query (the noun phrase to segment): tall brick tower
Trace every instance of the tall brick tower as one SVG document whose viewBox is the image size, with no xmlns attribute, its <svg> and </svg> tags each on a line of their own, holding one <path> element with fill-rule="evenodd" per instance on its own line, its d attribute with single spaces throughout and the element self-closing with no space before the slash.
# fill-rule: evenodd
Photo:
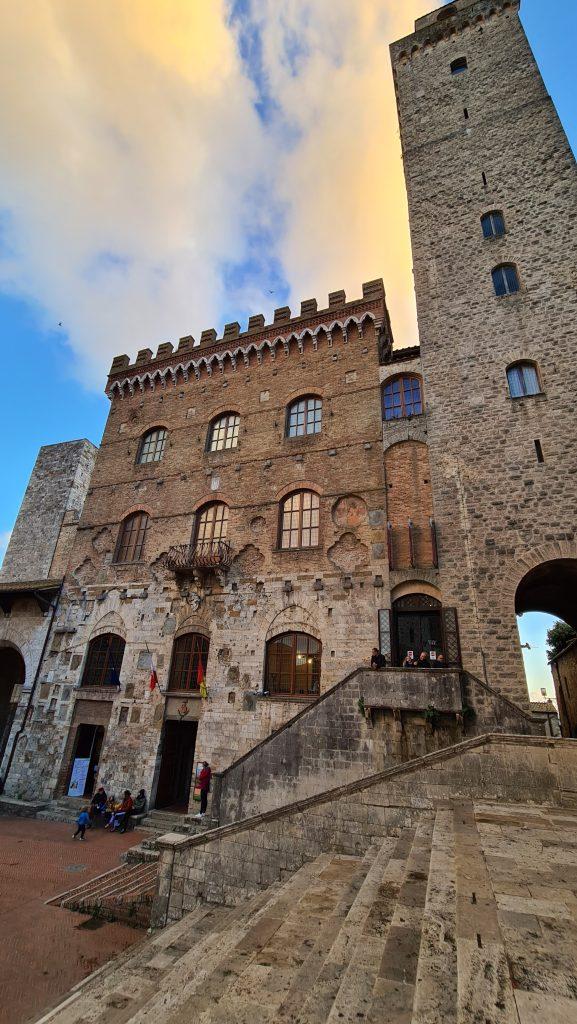
<svg viewBox="0 0 577 1024">
<path fill-rule="evenodd" d="M 575 367 L 577 363 L 577 182 L 573 155 L 520 23 L 517 2 L 458 0 L 416 21 L 414 33 L 391 46 L 408 196 L 424 385 L 424 407 L 430 456 L 443 602 L 458 608 L 464 666 L 519 702 L 527 699 L 515 613 L 539 609 L 561 616 L 577 627 L 576 460 Z"/>
</svg>

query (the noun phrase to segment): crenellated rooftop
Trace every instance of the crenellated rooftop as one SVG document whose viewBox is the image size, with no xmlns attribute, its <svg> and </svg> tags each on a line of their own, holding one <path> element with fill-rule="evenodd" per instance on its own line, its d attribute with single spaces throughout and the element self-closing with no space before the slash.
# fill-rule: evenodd
<svg viewBox="0 0 577 1024">
<path fill-rule="evenodd" d="M 443 40 L 449 40 L 463 30 L 473 27 L 481 27 L 483 22 L 500 15 L 519 11 L 520 0 L 453 0 L 455 1 L 415 20 L 415 32 L 389 45 L 393 62 L 405 63 L 421 50 L 425 50 Z"/>
<path fill-rule="evenodd" d="M 293 317 L 289 306 L 278 307 L 274 312 L 273 322 L 267 325 L 263 314 L 250 316 L 246 331 L 242 331 L 238 322 L 226 324 L 220 339 L 215 329 L 203 330 L 198 344 L 192 336 L 181 337 L 176 348 L 170 342 L 159 344 L 155 357 L 149 348 L 141 349 L 132 364 L 127 354 L 113 358 L 108 380 L 107 393 L 142 387 L 146 379 L 153 385 L 156 380 L 163 385 L 169 376 L 175 381 L 180 372 L 185 380 L 192 372 L 197 378 L 203 368 L 211 375 L 213 367 L 222 370 L 229 363 L 234 370 L 239 359 L 247 362 L 252 351 L 261 359 L 263 349 L 268 348 L 273 358 L 277 347 L 281 345 L 288 351 L 292 339 L 302 348 L 302 338 L 309 333 L 315 343 L 320 331 L 326 332 L 330 343 L 331 332 L 338 327 L 346 337 L 352 325 L 362 333 L 363 324 L 368 318 L 373 322 L 377 331 L 384 333 L 390 348 L 392 337 L 382 278 L 362 284 L 362 298 L 347 301 L 345 290 L 330 292 L 327 306 L 319 310 L 316 298 L 301 301 L 300 313 Z"/>
</svg>

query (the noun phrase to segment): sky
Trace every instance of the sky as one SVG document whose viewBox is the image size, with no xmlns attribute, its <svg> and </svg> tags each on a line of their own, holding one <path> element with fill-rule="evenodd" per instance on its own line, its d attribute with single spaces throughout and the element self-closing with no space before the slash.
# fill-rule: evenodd
<svg viewBox="0 0 577 1024">
<path fill-rule="evenodd" d="M 360 295 L 362 282 L 383 276 L 397 344 L 412 344 L 417 338 L 407 213 L 387 44 L 411 32 L 414 19 L 432 8 L 430 0 L 191 0 L 35 0 L 33 5 L 0 0 L 0 139 L 0 338 L 5 377 L 0 453 L 4 470 L 0 503 L 0 558 L 40 445 L 81 437 L 100 441 L 108 406 L 102 390 L 112 357 L 188 335 L 238 319 L 243 326 L 249 315 L 314 297 L 324 306 L 328 292 L 344 288 L 350 299 Z M 577 139 L 575 48 L 577 40 L 577 6 L 573 0 L 557 0 L 554 19 L 543 0 L 523 0 L 522 19 L 549 89 L 575 150 Z M 550 680 L 544 657 L 544 617 L 524 616 L 521 639 L 537 646 L 528 666 L 532 691 Z"/>
</svg>

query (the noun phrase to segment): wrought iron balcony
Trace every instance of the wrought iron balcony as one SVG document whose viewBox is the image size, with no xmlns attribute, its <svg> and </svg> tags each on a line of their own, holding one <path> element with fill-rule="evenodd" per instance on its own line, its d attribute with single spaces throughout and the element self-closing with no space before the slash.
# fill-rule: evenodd
<svg viewBox="0 0 577 1024">
<path fill-rule="evenodd" d="M 233 554 L 230 544 L 225 541 L 205 542 L 189 545 L 180 545 L 171 547 L 164 557 L 164 565 L 177 575 L 186 576 L 206 575 L 211 572 L 226 572 L 230 567 L 233 558 Z"/>
</svg>

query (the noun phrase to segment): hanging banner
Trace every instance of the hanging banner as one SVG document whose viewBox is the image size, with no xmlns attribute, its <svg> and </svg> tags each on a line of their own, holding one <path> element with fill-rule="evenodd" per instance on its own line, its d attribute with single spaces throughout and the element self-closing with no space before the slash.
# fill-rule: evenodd
<svg viewBox="0 0 577 1024">
<path fill-rule="evenodd" d="M 68 792 L 68 796 L 83 796 L 90 763 L 90 758 L 76 758 L 73 765 Z"/>
</svg>

